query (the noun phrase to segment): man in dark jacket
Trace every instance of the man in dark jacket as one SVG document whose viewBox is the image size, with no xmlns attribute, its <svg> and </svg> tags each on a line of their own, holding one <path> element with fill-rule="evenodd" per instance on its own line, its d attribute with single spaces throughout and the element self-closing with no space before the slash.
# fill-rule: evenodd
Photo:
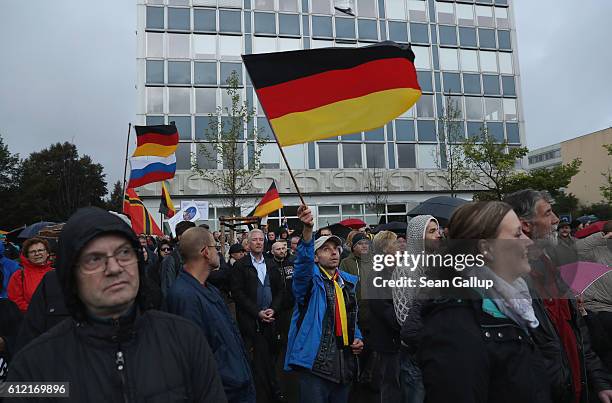
<svg viewBox="0 0 612 403">
<path fill-rule="evenodd" d="M 264 256 L 264 236 L 262 230 L 254 229 L 248 235 L 250 253 L 236 263 L 232 271 L 232 295 L 236 304 L 236 312 L 238 324 L 248 352 L 252 355 L 252 363 L 258 402 L 284 401 L 284 396 L 281 394 L 276 375 L 276 363 L 279 351 L 279 342 L 277 326 L 275 322 L 282 307 L 284 288 L 280 272 L 273 259 Z"/>
<path fill-rule="evenodd" d="M 210 273 L 220 267 L 219 256 L 216 252 L 214 238 L 210 232 L 203 228 L 193 228 L 186 231 L 181 238 L 180 251 L 183 262 L 183 269 L 174 283 L 168 294 L 168 311 L 190 320 L 197 324 L 203 331 L 214 354 L 227 397 L 229 403 L 255 403 L 255 390 L 245 348 L 237 327 L 218 289 L 208 281 Z"/>
<path fill-rule="evenodd" d="M 594 392 L 599 398 L 601 402 L 608 403 L 612 401 L 612 386 L 610 382 L 610 376 L 591 347 L 587 326 L 579 313 L 566 285 L 563 281 L 549 254 L 554 230 L 559 221 L 552 210 L 550 197 L 547 192 L 527 189 L 509 195 L 503 200 L 511 205 L 521 221 L 523 232 L 534 241 L 530 253 L 530 264 L 532 269 L 528 278 L 534 299 L 534 309 L 541 309 L 545 314 L 533 336 L 548 362 L 547 366 L 555 394 L 554 398 L 555 402 L 589 402 L 589 392 Z"/>
<path fill-rule="evenodd" d="M 188 221 L 182 221 L 177 224 L 175 229 L 177 240 L 177 244 L 170 255 L 166 256 L 162 262 L 160 271 L 161 283 L 161 289 L 162 295 L 165 301 L 167 293 L 171 287 L 182 267 L 182 262 L 180 254 L 178 250 L 179 248 L 181 235 L 188 229 L 195 227 L 195 223 Z"/>
<path fill-rule="evenodd" d="M 60 236 L 57 270 L 58 279 L 63 290 L 66 306 L 71 316 L 18 352 L 10 366 L 7 380 L 11 382 L 70 382 L 69 401 L 80 402 L 182 401 L 215 403 L 227 402 L 212 353 L 200 329 L 190 321 L 166 313 L 143 310 L 144 292 L 139 280 L 144 276 L 144 260 L 140 245 L 132 229 L 118 217 L 98 208 L 90 207 L 78 210 L 67 222 Z"/>
</svg>

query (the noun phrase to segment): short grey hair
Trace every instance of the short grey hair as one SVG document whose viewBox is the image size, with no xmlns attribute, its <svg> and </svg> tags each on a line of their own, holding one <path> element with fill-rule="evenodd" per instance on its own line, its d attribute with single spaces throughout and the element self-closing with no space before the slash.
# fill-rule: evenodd
<svg viewBox="0 0 612 403">
<path fill-rule="evenodd" d="M 247 238 L 250 243 L 252 240 L 252 235 L 256 233 L 261 233 L 264 238 L 265 238 L 264 232 L 262 230 L 258 229 L 252 229 L 248 234 L 248 238 Z"/>
<path fill-rule="evenodd" d="M 543 200 L 552 204 L 553 200 L 550 194 L 546 191 L 541 191 L 530 189 L 525 189 L 508 194 L 503 201 L 511 205 L 514 211 L 521 220 L 528 221 L 532 220 L 536 214 L 535 207 L 538 201 Z"/>
</svg>

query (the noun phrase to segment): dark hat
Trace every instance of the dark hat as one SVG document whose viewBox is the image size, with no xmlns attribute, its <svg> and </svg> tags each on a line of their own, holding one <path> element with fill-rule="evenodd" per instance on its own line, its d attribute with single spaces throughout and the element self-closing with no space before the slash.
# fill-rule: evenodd
<svg viewBox="0 0 612 403">
<path fill-rule="evenodd" d="M 566 226 L 570 227 L 571 225 L 568 219 L 564 217 L 564 218 L 561 219 L 557 227 L 557 229 L 561 229 L 561 228 Z"/>
<path fill-rule="evenodd" d="M 244 247 L 239 243 L 235 243 L 237 244 L 234 244 L 230 247 L 229 252 L 231 254 L 245 251 Z"/>
<path fill-rule="evenodd" d="M 360 233 L 357 234 L 352 238 L 351 251 L 355 245 L 359 242 L 363 240 L 369 241 L 370 240 L 366 234 L 360 232 Z"/>
<path fill-rule="evenodd" d="M 186 230 L 192 228 L 196 226 L 194 222 L 188 221 L 182 221 L 178 223 L 177 222 L 175 229 L 176 235 L 177 237 L 182 235 Z"/>
</svg>

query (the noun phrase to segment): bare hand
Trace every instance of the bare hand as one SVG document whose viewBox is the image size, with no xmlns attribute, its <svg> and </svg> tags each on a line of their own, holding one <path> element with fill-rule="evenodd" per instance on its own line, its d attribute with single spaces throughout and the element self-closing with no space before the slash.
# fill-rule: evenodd
<svg viewBox="0 0 612 403">
<path fill-rule="evenodd" d="M 314 225 L 314 223 L 311 210 L 305 205 L 301 205 L 298 209 L 297 213 L 300 220 L 305 226 L 312 228 Z"/>
<path fill-rule="evenodd" d="M 356 355 L 361 354 L 362 351 L 364 347 L 364 344 L 362 340 L 356 338 L 350 346 L 350 347 L 353 351 L 351 352 Z"/>
<path fill-rule="evenodd" d="M 603 390 L 598 393 L 598 397 L 601 402 L 604 403 L 612 403 L 612 390 Z"/>
</svg>

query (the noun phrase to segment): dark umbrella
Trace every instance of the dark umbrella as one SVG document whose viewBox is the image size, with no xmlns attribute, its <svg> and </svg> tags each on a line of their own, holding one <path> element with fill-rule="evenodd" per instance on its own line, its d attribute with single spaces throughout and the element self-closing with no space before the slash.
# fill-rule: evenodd
<svg viewBox="0 0 612 403">
<path fill-rule="evenodd" d="M 44 222 L 43 221 L 30 225 L 25 228 L 19 233 L 18 238 L 23 239 L 28 239 L 34 237 L 39 234 L 40 231 L 44 228 L 48 226 L 56 224 L 55 222 Z"/>
<path fill-rule="evenodd" d="M 24 225 L 20 227 L 12 230 L 7 233 L 6 236 L 7 240 L 10 242 L 16 243 L 18 240 L 18 235 L 27 227 Z"/>
<path fill-rule="evenodd" d="M 349 228 L 339 223 L 336 223 L 324 228 L 328 228 L 331 230 L 332 234 L 338 236 L 343 239 L 346 240 L 346 239 L 351 231 L 351 228 Z M 319 229 L 316 233 L 316 237 L 320 237 L 320 231 Z"/>
<path fill-rule="evenodd" d="M 404 234 L 404 237 L 406 232 L 407 224 L 406 222 L 389 222 L 391 223 L 381 224 L 379 225 L 374 228 L 373 233 L 377 233 L 383 231 L 391 231 L 400 234 Z"/>
<path fill-rule="evenodd" d="M 583 215 L 585 216 L 578 217 L 576 220 L 584 224 L 587 222 L 594 222 L 598 221 L 598 217 L 594 215 Z"/>
<path fill-rule="evenodd" d="M 463 199 L 445 196 L 438 196 L 425 200 L 406 214 L 411 217 L 422 215 L 431 215 L 439 221 L 441 225 L 446 225 L 456 208 L 464 204 L 468 203 L 468 201 Z"/>
</svg>

